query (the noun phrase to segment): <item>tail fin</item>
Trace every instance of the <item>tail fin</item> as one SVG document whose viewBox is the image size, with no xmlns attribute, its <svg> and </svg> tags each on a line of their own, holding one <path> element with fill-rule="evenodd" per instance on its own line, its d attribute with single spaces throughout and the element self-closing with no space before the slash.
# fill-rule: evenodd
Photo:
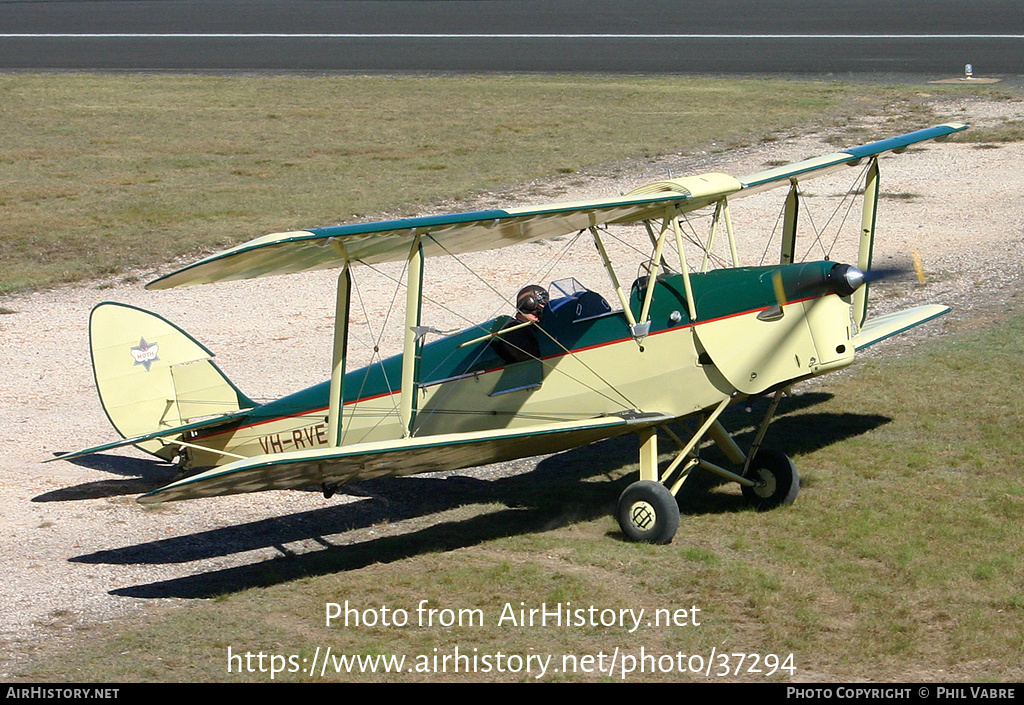
<svg viewBox="0 0 1024 705">
<path fill-rule="evenodd" d="M 90 344 L 94 375 L 102 406 L 114 428 L 126 439 L 182 425 L 199 418 L 229 413 L 254 406 L 253 402 L 238 390 L 212 361 L 213 353 L 175 325 L 155 314 L 132 306 L 107 302 L 95 306 L 90 317 Z M 168 459 L 177 449 L 154 439 L 136 444 L 143 450 Z"/>
</svg>

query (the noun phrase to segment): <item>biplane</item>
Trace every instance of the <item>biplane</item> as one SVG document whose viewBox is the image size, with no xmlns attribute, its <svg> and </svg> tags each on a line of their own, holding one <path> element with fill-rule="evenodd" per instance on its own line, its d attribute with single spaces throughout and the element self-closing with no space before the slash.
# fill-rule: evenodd
<svg viewBox="0 0 1024 705">
<path fill-rule="evenodd" d="M 147 284 L 151 290 L 334 268 L 338 270 L 330 380 L 269 403 L 256 403 L 236 388 L 213 361 L 213 354 L 181 329 L 156 314 L 118 303 L 101 303 L 91 312 L 89 340 L 101 405 L 122 439 L 58 457 L 67 459 L 130 444 L 180 466 L 186 476 L 138 498 L 144 504 L 247 492 L 317 486 L 329 497 L 341 484 L 379 477 L 457 469 L 556 452 L 632 432 L 639 438 L 639 478 L 622 492 L 617 511 L 621 530 L 632 540 L 667 544 L 678 529 L 679 511 L 675 496 L 687 474 L 698 466 L 739 484 L 745 499 L 762 511 L 795 501 L 799 476 L 789 456 L 761 445 L 780 400 L 794 383 L 851 365 L 858 350 L 948 312 L 944 305 L 926 305 L 874 318 L 866 316 L 882 157 L 967 128 L 950 123 L 737 178 L 719 173 L 666 179 L 622 196 L 586 201 L 359 223 L 267 235 L 215 254 Z M 537 316 L 501 315 L 446 335 L 423 322 L 423 281 L 432 257 L 451 257 L 570 235 L 591 240 L 610 281 L 609 298 L 569 277 L 552 282 L 531 305 Z M 829 173 L 856 169 L 861 210 L 857 262 L 797 261 L 796 244 L 803 181 Z M 401 353 L 355 370 L 347 369 L 351 294 L 359 267 L 401 262 L 405 304 Z M 736 199 L 775 188 L 787 188 L 781 212 L 778 263 L 741 265 L 728 204 Z M 605 245 L 614 230 L 637 231 L 646 249 L 639 277 L 624 285 Z M 720 420 L 728 406 L 762 395 L 771 400 L 748 448 L 742 448 Z M 702 246 L 708 252 L 723 229 L 728 256 L 687 261 L 683 220 L 701 213 L 711 225 Z M 713 441 L 728 461 L 710 462 L 699 449 Z M 659 463 L 659 443 L 675 444 L 673 459 Z M 525 353 L 519 358 L 506 354 L 510 346 Z"/>
</svg>

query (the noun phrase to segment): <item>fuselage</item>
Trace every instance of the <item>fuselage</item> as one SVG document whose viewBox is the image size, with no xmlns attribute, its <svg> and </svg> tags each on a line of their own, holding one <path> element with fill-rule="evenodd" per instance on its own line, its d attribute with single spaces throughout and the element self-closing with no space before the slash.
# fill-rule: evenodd
<svg viewBox="0 0 1024 705">
<path fill-rule="evenodd" d="M 634 410 L 683 417 L 719 404 L 726 397 L 740 398 L 851 363 L 854 355 L 849 302 L 823 284 L 834 263 L 817 262 L 797 265 L 721 269 L 689 276 L 697 317 L 691 318 L 682 274 L 658 276 L 649 313 L 650 327 L 644 337 L 634 337 L 624 311 L 614 309 L 595 291 L 582 291 L 553 301 L 535 331 L 541 357 L 508 365 L 497 353 L 488 336 L 497 333 L 510 319 L 501 317 L 422 346 L 411 434 L 399 418 L 402 357 L 398 356 L 345 374 L 342 445 L 436 434 L 531 426 L 544 422 L 591 418 Z M 327 446 L 328 382 L 255 408 L 251 413 L 224 426 L 200 431 L 189 441 L 212 450 L 188 449 L 187 466 L 215 466 L 234 459 L 216 450 L 248 457 Z M 646 283 L 638 280 L 629 295 L 631 311 L 640 312 Z M 782 279 L 787 298 L 780 304 L 772 276 Z"/>
</svg>

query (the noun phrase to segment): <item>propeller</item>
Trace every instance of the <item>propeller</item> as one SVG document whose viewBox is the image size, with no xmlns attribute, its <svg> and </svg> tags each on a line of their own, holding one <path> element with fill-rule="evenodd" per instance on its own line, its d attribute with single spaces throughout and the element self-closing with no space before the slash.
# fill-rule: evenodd
<svg viewBox="0 0 1024 705">
<path fill-rule="evenodd" d="M 813 265 L 800 268 L 776 269 L 771 276 L 773 289 L 777 305 L 763 312 L 759 317 L 763 320 L 775 320 L 783 316 L 782 307 L 787 302 L 834 293 L 842 297 L 852 296 L 867 284 L 889 280 L 904 279 L 913 272 L 919 282 L 924 283 L 924 273 L 919 253 L 912 252 L 914 265 L 912 269 L 905 267 L 877 267 L 864 271 L 854 266 L 846 264 L 836 264 L 824 274 L 819 266 Z"/>
<path fill-rule="evenodd" d="M 823 271 L 820 265 L 815 264 L 802 267 L 789 267 L 772 272 L 771 279 L 778 309 L 788 302 L 833 293 L 843 296 L 850 296 L 868 281 L 868 275 L 852 265 L 842 264 L 835 264 L 828 271 Z"/>
<path fill-rule="evenodd" d="M 810 296 L 820 295 L 830 292 L 845 297 L 851 295 L 866 284 L 890 280 L 906 279 L 913 273 L 921 284 L 925 282 L 923 267 L 918 253 L 913 252 L 914 266 L 876 267 L 863 271 L 854 266 L 846 264 L 836 264 L 823 277 L 819 271 L 802 271 L 784 276 L 781 269 L 773 272 L 772 277 L 773 288 L 777 301 L 780 305 L 789 301 Z"/>
<path fill-rule="evenodd" d="M 873 267 L 865 272 L 867 282 L 871 282 L 902 278 L 909 279 L 907 275 L 914 274 L 918 282 L 922 284 L 926 282 L 925 272 L 920 254 L 916 250 L 911 252 L 912 267 L 902 266 L 883 268 Z"/>
<path fill-rule="evenodd" d="M 890 280 L 900 280 L 909 281 L 912 274 L 919 283 L 925 283 L 924 271 L 915 262 L 915 267 L 911 268 L 900 266 L 881 268 L 873 268 L 863 273 L 865 283 L 871 283 Z"/>
</svg>

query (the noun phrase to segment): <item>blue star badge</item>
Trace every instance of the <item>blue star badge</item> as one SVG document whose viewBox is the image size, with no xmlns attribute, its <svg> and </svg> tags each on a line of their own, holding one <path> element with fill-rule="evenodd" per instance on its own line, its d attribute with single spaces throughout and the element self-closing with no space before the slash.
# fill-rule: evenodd
<svg viewBox="0 0 1024 705">
<path fill-rule="evenodd" d="M 149 371 L 152 363 L 159 360 L 158 353 L 158 344 L 154 343 L 147 343 L 144 338 L 140 338 L 139 346 L 131 348 L 131 354 L 135 361 L 133 365 L 144 365 L 147 372 Z"/>
</svg>

